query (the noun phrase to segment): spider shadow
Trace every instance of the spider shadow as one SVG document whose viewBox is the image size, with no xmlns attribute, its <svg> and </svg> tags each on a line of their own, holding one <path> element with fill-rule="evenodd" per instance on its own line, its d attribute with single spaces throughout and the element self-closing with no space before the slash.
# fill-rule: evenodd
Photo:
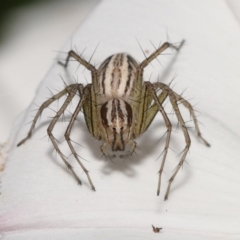
<svg viewBox="0 0 240 240">
<path fill-rule="evenodd" d="M 150 153 L 153 152 L 156 146 L 152 145 L 147 146 L 144 144 L 139 145 L 139 149 L 143 149 L 143 154 L 135 156 L 130 157 L 126 159 L 117 158 L 113 160 L 106 159 L 102 154 L 100 150 L 100 146 L 102 145 L 102 142 L 95 140 L 91 135 L 86 128 L 86 125 L 84 119 L 80 118 L 75 124 L 78 129 L 84 129 L 87 131 L 81 131 L 81 138 L 77 139 L 75 142 L 84 143 L 83 147 L 89 151 L 90 151 L 92 156 L 91 159 L 88 158 L 85 160 L 90 161 L 93 159 L 106 160 L 101 170 L 104 175 L 109 175 L 117 171 L 122 173 L 129 177 L 133 177 L 136 176 L 136 172 L 134 169 L 134 165 L 140 165 Z M 55 164 L 66 173 L 72 175 L 70 171 L 66 167 L 64 163 L 59 156 L 49 140 L 51 146 L 47 153 L 50 159 L 52 159 Z M 64 135 L 65 131 L 61 131 L 61 135 L 59 138 L 59 131 L 57 137 L 55 137 L 57 131 L 53 131 L 53 135 L 57 143 L 57 144 L 69 163 L 72 164 L 75 160 L 74 158 L 70 160 L 69 156 L 68 158 L 65 153 L 66 149 L 62 150 L 62 145 L 65 143 L 68 149 Z M 51 122 L 48 120 L 46 120 L 37 125 L 34 132 L 36 132 L 43 128 L 47 128 Z M 77 146 L 74 143 L 74 147 L 77 153 L 81 156 L 78 152 L 81 152 L 81 146 Z M 144 141 L 150 142 L 152 138 L 147 138 L 149 139 L 144 139 Z M 71 117 L 65 117 L 65 121 L 69 121 Z M 81 160 L 84 165 L 84 160 L 81 159 Z M 46 137 L 48 137 L 46 129 Z M 87 184 L 89 182 L 84 182 Z"/>
</svg>

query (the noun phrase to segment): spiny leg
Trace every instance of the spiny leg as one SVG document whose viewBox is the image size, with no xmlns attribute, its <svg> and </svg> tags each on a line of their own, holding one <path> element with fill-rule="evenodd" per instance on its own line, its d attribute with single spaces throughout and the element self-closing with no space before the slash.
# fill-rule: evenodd
<svg viewBox="0 0 240 240">
<path fill-rule="evenodd" d="M 202 136 L 198 125 L 196 116 L 192 107 L 190 103 L 184 99 L 179 95 L 172 90 L 169 86 L 163 83 L 157 82 L 159 83 L 153 83 L 153 85 L 155 89 L 160 88 L 164 93 L 164 91 L 168 92 L 168 95 L 171 103 L 175 112 L 184 134 L 186 145 L 183 151 L 183 154 L 179 163 L 174 173 L 170 179 L 169 178 L 169 182 L 167 190 L 165 196 L 165 200 L 167 199 L 170 191 L 171 183 L 172 183 L 180 168 L 183 164 L 185 160 L 186 156 L 191 144 L 191 141 L 184 121 L 182 117 L 178 106 L 178 102 L 182 103 L 185 107 L 189 109 L 190 113 L 194 120 L 195 129 L 196 129 L 198 136 L 204 142 L 206 146 L 210 146 L 210 145 Z"/>
<path fill-rule="evenodd" d="M 140 64 L 139 63 L 139 68 L 142 69 L 144 68 L 152 61 L 158 56 L 165 50 L 170 47 L 178 51 L 180 50 L 183 45 L 185 41 L 183 40 L 182 40 L 179 46 L 180 47 L 177 47 L 172 44 L 168 42 L 163 43 L 160 47 L 147 58 Z"/>
<path fill-rule="evenodd" d="M 169 181 L 166 193 L 164 199 L 167 200 L 170 191 L 171 185 L 175 178 L 179 170 L 183 164 L 185 160 L 187 154 L 189 150 L 191 144 L 191 140 L 188 133 L 187 128 L 184 121 L 182 117 L 178 106 L 177 99 L 173 91 L 169 91 L 169 98 L 174 110 L 180 124 L 183 132 L 186 144 L 186 145 L 183 151 L 183 154 L 178 165 L 177 165 L 176 169 L 173 174 L 169 180 Z"/>
<path fill-rule="evenodd" d="M 203 138 L 201 133 L 200 130 L 198 123 L 197 118 L 195 114 L 194 110 L 191 104 L 186 100 L 176 93 L 174 91 L 174 94 L 178 102 L 182 103 L 189 111 L 191 116 L 192 116 L 196 131 L 197 131 L 197 135 L 203 142 L 206 146 L 210 147 L 210 144 Z"/>
<path fill-rule="evenodd" d="M 55 101 L 59 99 L 63 96 L 70 93 L 77 85 L 78 84 L 74 84 L 70 85 L 63 90 L 57 94 L 53 96 L 42 104 L 38 110 L 37 113 L 34 118 L 32 124 L 28 133 L 26 137 L 20 141 L 17 145 L 18 146 L 22 145 L 26 140 L 30 138 L 35 127 L 37 121 L 39 117 L 42 113 L 45 108 L 46 108 Z"/>
<path fill-rule="evenodd" d="M 66 61 L 67 62 L 63 63 L 59 61 L 58 63 L 66 68 L 68 64 L 70 57 L 74 58 L 77 61 L 84 66 L 91 72 L 92 78 L 92 83 L 94 87 L 94 91 L 96 91 L 98 84 L 98 78 L 97 74 L 98 72 L 96 68 L 91 64 L 88 62 L 82 57 L 75 52 L 75 51 L 72 50 L 68 52 L 68 57 L 67 55 Z"/>
<path fill-rule="evenodd" d="M 154 98 L 155 102 L 157 105 L 164 119 L 166 127 L 167 127 L 167 133 L 165 145 L 163 158 L 159 172 L 158 171 L 159 175 L 157 190 L 157 195 L 158 197 L 160 193 L 161 181 L 161 177 L 163 170 L 165 162 L 167 155 L 170 142 L 172 127 L 172 125 L 163 107 L 162 108 L 162 103 L 160 102 L 158 97 L 156 94 L 153 84 L 149 82 L 145 82 L 145 83 L 151 91 Z"/>
<path fill-rule="evenodd" d="M 138 65 L 137 70 L 135 87 L 137 90 L 139 97 L 141 96 L 141 92 L 140 89 L 142 89 L 143 75 L 144 68 L 148 66 L 151 62 L 152 61 L 156 58 L 164 51 L 168 48 L 170 47 L 176 50 L 177 51 L 179 51 L 182 47 L 185 41 L 186 40 L 182 40 L 179 46 L 177 47 L 172 44 L 168 42 L 163 43 L 159 48 L 143 61 Z"/>
<path fill-rule="evenodd" d="M 148 130 L 146 129 L 148 128 L 155 117 L 158 111 L 158 107 L 156 103 L 152 104 L 154 105 L 151 105 L 147 111 L 147 115 L 145 123 L 145 127 L 144 131 Z M 158 98 L 161 104 L 163 104 L 166 99 L 168 95 L 167 91 L 162 91 L 158 96 Z"/>
<path fill-rule="evenodd" d="M 53 129 L 59 118 L 64 112 L 69 104 L 72 100 L 78 90 L 78 89 L 76 86 L 69 94 L 67 98 L 62 106 L 57 112 L 56 116 L 54 117 L 47 130 L 47 132 L 52 143 L 54 147 L 54 148 L 60 156 L 63 161 L 67 167 L 71 172 L 76 180 L 77 180 L 78 184 L 82 185 L 81 184 L 81 180 L 78 177 L 74 171 L 72 167 L 67 161 L 65 157 L 61 151 L 60 150 L 58 146 L 52 133 Z"/>
<path fill-rule="evenodd" d="M 58 63 L 66 68 L 68 64 L 70 57 L 72 57 L 76 60 L 81 64 L 87 68 L 88 70 L 92 72 L 97 71 L 95 67 L 80 56 L 74 51 L 72 50 L 68 52 L 68 57 L 67 55 L 66 61 L 67 62 L 63 63 L 59 61 Z"/>
<path fill-rule="evenodd" d="M 141 121 L 138 121 L 137 133 L 141 133 L 145 131 L 148 128 L 155 116 L 158 111 L 158 106 L 155 102 L 150 108 L 151 100 L 148 96 L 146 98 L 146 93 L 147 93 L 145 89 L 143 89 L 145 91 L 140 91 L 139 96 L 141 100 L 142 108 L 143 109 L 149 108 L 148 109 L 148 114 L 142 113 L 139 114 L 139 116 L 143 116 L 143 118 L 139 119 Z M 144 68 L 152 61 L 164 51 L 168 48 L 170 47 L 178 51 L 180 50 L 185 42 L 185 40 L 182 40 L 178 47 L 168 42 L 166 42 L 160 46 L 160 47 L 141 63 L 138 65 L 137 80 L 138 86 L 137 84 L 136 89 L 142 89 L 142 78 Z M 158 98 L 161 104 L 166 100 L 167 95 L 166 91 L 158 96 Z M 143 123 L 142 119 L 145 119 L 144 124 Z M 149 105 L 145 107 L 145 103 Z M 147 98 L 147 101 L 144 99 Z"/>
<path fill-rule="evenodd" d="M 189 111 L 191 116 L 192 116 L 195 128 L 197 132 L 197 136 L 201 139 L 206 146 L 210 147 L 210 144 L 203 138 L 201 133 L 200 130 L 198 123 L 197 118 L 195 114 L 194 110 L 191 104 L 186 100 L 178 94 L 172 90 L 169 86 L 163 83 L 154 83 L 152 84 L 156 87 L 154 88 L 159 88 L 163 90 L 166 89 L 167 91 L 171 91 L 175 96 L 177 100 L 177 102 L 182 103 Z"/>
<path fill-rule="evenodd" d="M 75 150 L 71 142 L 70 136 L 72 128 L 77 117 L 82 108 L 84 102 L 88 94 L 90 94 L 90 89 L 89 91 L 88 86 L 86 86 L 84 90 L 80 101 L 72 116 L 66 131 L 65 134 L 65 138 L 70 148 L 72 153 L 79 164 L 83 170 L 87 177 L 93 191 L 94 190 L 95 192 L 95 188 L 93 184 L 88 171 L 82 163 L 79 158 L 78 155 Z M 79 92 L 81 91 L 79 88 Z"/>
</svg>

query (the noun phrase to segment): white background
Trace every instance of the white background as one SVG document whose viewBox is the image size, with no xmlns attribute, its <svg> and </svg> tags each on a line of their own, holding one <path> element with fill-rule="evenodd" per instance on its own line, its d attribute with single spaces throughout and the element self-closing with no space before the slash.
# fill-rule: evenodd
<svg viewBox="0 0 240 240">
<path fill-rule="evenodd" d="M 199 103 L 196 107 L 201 113 L 199 117 L 203 134 L 213 147 L 207 148 L 195 138 L 194 131 L 190 131 L 192 138 L 192 146 L 187 161 L 174 182 L 169 200 L 164 202 L 163 197 L 167 181 L 177 163 L 176 153 L 180 152 L 184 146 L 181 130 L 175 129 L 171 145 L 174 151 L 169 153 L 160 197 L 156 197 L 157 172 L 161 160 L 154 161 L 163 149 L 163 142 L 155 144 L 165 129 L 161 121 L 156 121 L 148 132 L 139 141 L 137 155 L 130 161 L 115 163 L 100 161 L 101 156 L 98 143 L 89 136 L 81 119 L 73 135 L 85 148 L 78 147 L 78 152 L 88 160 L 83 162 L 89 170 L 97 189 L 96 193 L 92 192 L 83 173 L 79 170 L 79 175 L 83 181 L 83 187 L 78 187 L 59 159 L 53 154 L 50 142 L 45 137 L 48 117 L 52 117 L 54 113 L 49 110 L 42 116 L 42 122 L 31 139 L 18 149 L 14 146 L 25 135 L 29 127 L 24 124 L 31 120 L 35 106 L 31 106 L 26 114 L 18 118 L 9 141 L 10 154 L 2 178 L 0 218 L 0 228 L 2 235 L 9 239 L 26 239 L 26 234 L 34 239 L 54 239 L 65 239 L 69 235 L 73 239 L 118 239 L 153 239 L 161 237 L 151 231 L 151 224 L 163 227 L 162 236 L 166 239 L 239 239 L 240 213 L 239 201 L 240 193 L 239 185 L 240 181 L 239 145 L 240 141 L 239 118 L 240 74 L 239 65 L 240 47 L 239 14 L 237 1 L 209 1 L 207 6 L 201 1 L 153 1 L 143 1 L 104 1 L 89 17 L 63 48 L 66 53 L 70 47 L 76 45 L 80 52 L 87 46 L 84 56 L 88 59 L 99 42 L 101 42 L 92 62 L 98 64 L 107 56 L 118 51 L 127 51 L 140 60 L 144 58 L 136 42 L 135 37 L 140 41 L 144 50 L 154 51 L 149 39 L 156 45 L 167 38 L 167 32 L 172 42 L 177 42 L 184 38 L 187 42 L 173 65 L 167 74 L 163 74 L 172 56 L 162 56 L 160 60 L 163 66 L 156 62 L 146 70 L 146 80 L 153 73 L 151 77 L 152 82 L 159 73 L 162 81 L 169 82 L 176 72 L 174 91 L 181 92 L 187 87 L 185 95 L 194 104 Z M 39 105 L 50 95 L 47 87 L 53 91 L 60 90 L 63 86 L 59 73 L 70 84 L 77 75 L 84 82 L 83 75 L 88 78 L 87 72 L 72 65 L 68 75 L 59 65 L 54 65 L 47 74 L 40 86 L 34 102 Z M 30 51 L 26 45 L 24 53 L 14 55 L 24 57 L 26 53 L 36 55 L 34 49 L 42 45 L 42 39 L 51 34 L 51 29 L 47 33 L 35 38 L 41 41 Z M 31 82 L 32 78 L 23 84 L 16 86 L 15 91 L 4 91 L 9 94 L 6 98 L 26 90 L 26 86 Z M 14 78 L 18 78 L 26 66 L 26 74 L 36 65 L 32 63 L 22 65 Z M 61 122 L 56 128 L 55 134 L 62 140 L 63 131 L 67 123 Z M 8 72 L 12 74 L 22 61 L 21 57 L 18 64 L 12 63 Z M 70 162 L 78 169 L 74 160 L 70 158 Z M 17 103 L 29 93 L 25 92 Z M 66 145 L 62 145 L 63 150 L 67 151 Z M 57 58 L 65 58 L 64 53 Z M 42 54 L 44 62 L 47 55 Z M 33 77 L 38 75 L 34 69 Z M 54 34 L 53 42 L 58 38 Z M 188 121 L 189 116 L 184 114 Z M 49 69 L 50 62 L 45 72 Z"/>
</svg>

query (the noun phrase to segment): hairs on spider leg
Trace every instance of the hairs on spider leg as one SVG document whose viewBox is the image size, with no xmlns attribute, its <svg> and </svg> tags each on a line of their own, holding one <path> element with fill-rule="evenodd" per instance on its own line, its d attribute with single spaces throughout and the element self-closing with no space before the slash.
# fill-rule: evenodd
<svg viewBox="0 0 240 240">
<path fill-rule="evenodd" d="M 94 50 L 94 51 L 91 56 L 89 60 L 88 59 L 88 63 L 90 63 L 92 58 L 94 55 L 100 43 L 99 41 L 97 45 Z"/>
<path fill-rule="evenodd" d="M 78 143 L 75 141 L 71 139 L 70 138 L 71 143 L 72 141 L 73 143 L 78 145 L 86 149 L 86 147 L 85 147 L 79 143 Z"/>
<path fill-rule="evenodd" d="M 45 135 L 39 139 L 41 140 L 47 137 L 48 137 L 48 142 L 50 139 L 50 138 L 48 134 Z M 60 142 L 55 136 L 53 136 L 54 140 L 59 144 L 61 144 L 61 140 Z M 56 148 L 52 149 L 55 150 L 55 149 Z"/>
<path fill-rule="evenodd" d="M 49 106 L 46 108 L 49 109 L 55 113 L 57 114 L 57 111 L 52 108 Z M 51 119 L 54 118 L 55 118 L 55 116 L 53 117 L 47 117 Z"/>
<path fill-rule="evenodd" d="M 78 79 L 78 74 L 76 78 L 73 74 L 72 76 L 73 80 L 74 80 L 75 84 L 79 84 Z"/>
<path fill-rule="evenodd" d="M 178 77 L 178 74 L 179 73 L 175 72 L 171 80 L 168 85 L 170 88 L 170 86 L 174 80 Z"/>
<path fill-rule="evenodd" d="M 91 162 L 90 161 L 80 156 L 79 154 L 75 153 L 77 157 L 82 159 L 83 160 L 87 162 Z M 74 156 L 75 157 L 73 153 L 69 153 L 71 154 L 67 157 L 69 158 L 70 156 Z M 88 170 L 88 172 L 89 172 L 89 171 Z"/>
<path fill-rule="evenodd" d="M 167 41 L 168 42 L 172 45 L 173 45 L 169 36 L 168 31 L 166 28 Z M 171 46 L 170 48 L 173 54 L 173 50 Z"/>
<path fill-rule="evenodd" d="M 28 122 L 23 126 L 25 126 L 33 122 L 34 121 L 34 117 L 33 120 L 32 120 Z"/>
<path fill-rule="evenodd" d="M 168 131 L 165 131 L 165 132 L 156 143 L 156 145 L 164 138 Z"/>
<path fill-rule="evenodd" d="M 152 46 L 153 46 L 156 52 L 157 49 L 151 40 L 149 40 Z M 163 67 L 163 66 L 158 58 L 159 57 L 154 58 L 157 60 L 159 64 Z M 161 53 L 160 55 L 162 55 Z M 159 47 L 160 47 L 160 46 L 159 45 Z"/>
<path fill-rule="evenodd" d="M 151 79 L 153 73 L 152 71 L 149 77 L 149 80 L 148 80 L 150 83 Z"/>
<path fill-rule="evenodd" d="M 147 58 L 147 57 L 140 43 L 136 37 L 136 40 L 145 58 L 144 60 L 148 59 Z M 153 67 L 152 63 L 150 61 L 150 65 Z"/>
<path fill-rule="evenodd" d="M 53 148 L 52 151 L 53 154 L 55 152 L 56 153 L 55 157 L 58 158 L 56 157 L 60 157 L 60 156 L 57 149 Z M 64 160 L 67 160 L 67 156 L 62 153 L 61 152 L 62 156 L 66 159 Z M 71 168 L 73 167 L 69 164 L 69 165 Z"/>
<path fill-rule="evenodd" d="M 58 75 L 62 81 L 64 85 L 65 88 L 68 86 L 64 80 L 63 76 L 60 74 L 58 74 Z"/>
<path fill-rule="evenodd" d="M 181 169 L 183 169 L 184 163 L 187 163 L 189 165 L 186 160 L 186 158 L 181 165 Z M 179 165 L 179 162 L 176 167 L 173 168 L 172 172 L 174 172 L 176 170 Z M 189 152 L 188 151 L 188 153 L 189 153 Z"/>
<path fill-rule="evenodd" d="M 198 105 L 200 102 L 197 103 L 193 105 L 191 105 L 194 112 L 199 112 L 197 113 L 203 114 L 198 110 L 194 109 L 194 107 Z"/>
<path fill-rule="evenodd" d="M 168 148 L 173 152 L 176 153 L 176 151 L 169 146 Z"/>
<path fill-rule="evenodd" d="M 188 99 L 183 98 L 181 99 L 189 103 L 190 105 L 190 101 L 196 98 L 193 97 L 192 98 L 188 98 Z M 176 101 L 180 104 L 182 104 L 181 100 Z"/>
<path fill-rule="evenodd" d="M 83 51 L 80 53 L 78 51 L 76 45 L 74 47 L 77 54 L 85 61 L 86 61 L 84 57 L 82 56 L 85 51 L 87 48 L 86 46 Z M 77 68 L 76 69 L 75 73 L 76 73 L 81 65 L 81 63 L 79 63 Z M 77 59 L 76 61 L 78 62 Z"/>
<path fill-rule="evenodd" d="M 180 157 L 184 152 L 185 150 L 185 146 L 184 149 L 177 154 L 176 157 Z"/>
<path fill-rule="evenodd" d="M 147 58 L 147 57 L 140 43 L 136 37 L 136 40 L 145 58 L 146 60 Z"/>
<path fill-rule="evenodd" d="M 187 121 L 184 121 L 184 124 L 192 122 L 195 122 L 193 121 L 195 120 L 191 119 Z"/>
<path fill-rule="evenodd" d="M 47 88 L 50 93 L 52 99 L 53 95 L 54 97 L 54 95 L 50 88 L 48 86 Z"/>
<path fill-rule="evenodd" d="M 183 95 L 183 94 L 188 88 L 187 86 L 179 95 L 183 98 L 184 98 Z"/>
<path fill-rule="evenodd" d="M 84 76 L 87 86 L 88 84 L 88 82 L 86 77 Z M 99 89 L 99 91 L 100 91 L 100 90 Z"/>
<path fill-rule="evenodd" d="M 157 161 L 160 157 L 161 159 L 161 157 L 165 152 L 167 150 L 163 149 L 159 156 L 154 160 Z"/>
<path fill-rule="evenodd" d="M 73 47 L 75 52 L 82 57 L 81 55 L 84 53 L 87 48 L 87 47 L 84 48 L 81 54 L 79 52 L 76 45 L 73 46 L 75 47 Z"/>
<path fill-rule="evenodd" d="M 40 106 L 34 103 L 32 104 L 39 108 L 35 109 L 33 109 L 29 112 L 38 111 L 40 108 Z"/>
</svg>

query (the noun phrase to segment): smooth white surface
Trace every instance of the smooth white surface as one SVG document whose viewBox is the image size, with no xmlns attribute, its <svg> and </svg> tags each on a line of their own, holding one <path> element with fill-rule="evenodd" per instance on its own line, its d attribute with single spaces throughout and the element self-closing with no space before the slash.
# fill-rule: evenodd
<svg viewBox="0 0 240 240">
<path fill-rule="evenodd" d="M 161 41 L 167 41 L 167 31 L 172 42 L 178 42 L 185 38 L 187 43 L 170 69 L 166 72 L 173 55 L 159 57 L 163 67 L 156 61 L 147 69 L 145 80 L 152 74 L 151 81 L 156 81 L 158 73 L 162 82 L 169 82 L 177 71 L 178 75 L 175 81 L 174 90 L 180 93 L 187 87 L 184 96 L 194 104 L 200 102 L 196 107 L 202 114 L 198 118 L 205 125 L 200 128 L 204 136 L 212 144 L 212 148 L 207 148 L 197 140 L 191 129 L 192 146 L 185 165 L 174 180 L 168 201 L 163 201 L 168 179 L 180 158 L 175 156 L 184 148 L 184 142 L 180 128 L 172 137 L 171 147 L 176 153 L 170 152 L 167 161 L 162 183 L 161 196 L 156 198 L 157 174 L 161 160 L 154 161 L 163 150 L 164 142 L 156 143 L 165 130 L 161 117 L 155 120 L 151 129 L 138 140 L 139 147 L 131 162 L 119 160 L 115 163 L 100 161 L 101 155 L 99 148 L 100 144 L 89 135 L 82 119 L 76 124 L 73 139 L 85 146 L 77 148 L 78 153 L 87 160 L 83 163 L 89 170 L 98 191 L 92 193 L 86 178 L 72 157 L 69 159 L 83 181 L 83 186 L 78 186 L 61 161 L 52 150 L 51 143 L 45 138 L 47 125 L 54 112 L 49 109 L 44 113 L 32 139 L 19 148 L 14 147 L 25 135 L 30 127 L 24 123 L 31 121 L 36 106 L 32 105 L 24 116 L 20 117 L 13 130 L 9 144 L 13 144 L 2 178 L 0 214 L 0 231 L 8 239 L 20 239 L 32 235 L 36 239 L 58 239 L 66 239 L 62 236 L 68 236 L 72 239 L 151 239 L 162 237 L 166 239 L 240 239 L 240 209 L 240 174 L 239 148 L 240 138 L 238 100 L 240 93 L 239 45 L 240 33 L 238 24 L 224 1 L 210 1 L 207 6 L 201 1 L 166 1 L 150 0 L 146 6 L 145 1 L 109 1 L 101 3 L 68 42 L 62 51 L 68 51 L 74 44 L 81 53 L 87 45 L 84 55 L 88 60 L 99 41 L 101 43 L 91 62 L 99 64 L 110 54 L 123 51 L 128 52 L 141 62 L 144 58 L 135 38 L 139 40 L 143 49 L 152 52 L 154 49 L 149 39 L 156 45 Z M 90 81 L 87 71 L 72 64 L 67 73 L 56 63 L 50 70 L 39 88 L 34 102 L 39 105 L 50 96 L 48 88 L 54 92 L 63 89 L 60 73 L 68 84 L 74 82 L 73 76 L 82 82 Z M 62 141 L 66 124 L 61 121 L 56 127 L 55 135 Z M 152 232 L 151 224 L 164 228 L 159 235 Z M 69 150 L 64 142 L 60 147 L 68 157 Z M 187 121 L 190 115 L 184 114 Z M 60 55 L 61 60 L 66 55 Z"/>
</svg>

